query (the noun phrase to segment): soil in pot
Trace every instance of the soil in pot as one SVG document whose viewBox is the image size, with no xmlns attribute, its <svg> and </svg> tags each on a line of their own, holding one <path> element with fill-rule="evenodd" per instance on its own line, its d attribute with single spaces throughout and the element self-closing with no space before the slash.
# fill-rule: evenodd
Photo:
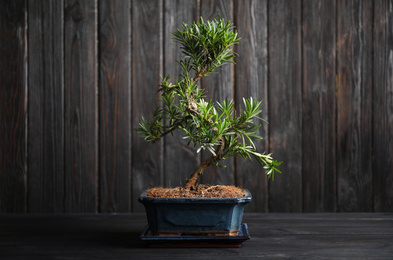
<svg viewBox="0 0 393 260">
<path fill-rule="evenodd" d="M 240 188 L 233 186 L 220 185 L 216 185 L 212 186 L 204 184 L 197 184 L 195 189 L 189 190 L 182 188 L 184 187 L 168 188 L 158 187 L 152 188 L 148 190 L 146 195 L 150 197 L 165 198 L 236 198 L 245 196 L 245 192 Z"/>
</svg>

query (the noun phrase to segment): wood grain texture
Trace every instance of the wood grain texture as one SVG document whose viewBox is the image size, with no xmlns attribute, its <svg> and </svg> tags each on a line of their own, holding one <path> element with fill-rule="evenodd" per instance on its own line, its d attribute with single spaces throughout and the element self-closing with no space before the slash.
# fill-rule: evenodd
<svg viewBox="0 0 393 260">
<path fill-rule="evenodd" d="M 97 66 L 98 62 L 97 57 L 97 2 L 93 0 L 85 1 L 66 0 L 65 5 L 65 123 L 65 212 L 97 212 L 98 144 L 98 115 L 97 85 L 98 87 Z"/>
<path fill-rule="evenodd" d="M 374 211 L 393 211 L 393 116 L 393 8 L 393 1 L 378 1 L 374 2 L 373 53 L 373 121 L 372 125 L 373 135 L 373 169 Z"/>
<path fill-rule="evenodd" d="M 237 107 L 243 107 L 243 98 L 247 98 L 251 97 L 262 101 L 261 109 L 262 109 L 261 117 L 268 121 L 268 88 L 267 81 L 268 77 L 267 72 L 268 65 L 267 48 L 267 1 L 249 1 L 239 0 L 234 2 L 235 17 L 234 18 L 236 26 L 241 42 L 236 46 L 235 51 L 239 56 L 235 58 L 235 102 Z M 252 201 L 245 209 L 250 212 L 266 212 L 268 209 L 268 182 L 263 167 L 255 161 L 245 160 L 240 157 L 235 159 L 236 166 L 235 181 L 236 185 L 249 189 L 252 194 Z M 268 126 L 265 122 L 259 121 L 260 127 L 257 134 L 263 137 L 263 140 L 256 140 L 255 142 L 258 152 L 263 152 L 268 150 Z"/>
<path fill-rule="evenodd" d="M 63 1 L 47 1 L 29 2 L 29 89 L 28 164 L 28 212 L 50 212 L 59 213 L 64 211 L 64 113 L 64 26 L 63 21 L 64 5 Z"/>
<path fill-rule="evenodd" d="M 214 102 L 218 101 L 221 102 L 226 99 L 231 100 L 235 97 L 233 96 L 234 84 L 234 71 L 233 64 L 227 64 L 217 69 L 217 72 L 213 73 L 208 76 L 203 78 L 199 84 L 207 91 L 206 98 L 207 101 L 211 100 Z M 214 185 L 219 184 L 231 185 L 234 181 L 234 159 L 231 158 L 221 162 L 221 164 L 227 166 L 226 168 L 220 168 L 213 165 L 206 169 L 204 175 L 201 176 L 200 181 L 202 183 L 206 183 Z M 219 13 L 225 21 L 231 20 L 233 21 L 233 1 L 217 0 L 201 0 L 200 5 L 201 15 L 205 21 L 209 19 L 217 19 Z M 208 159 L 212 154 L 206 150 L 201 153 L 201 157 L 203 161 Z"/>
<path fill-rule="evenodd" d="M 181 54 L 170 33 L 184 22 L 195 21 L 202 15 L 205 20 L 216 18 L 219 12 L 225 19 L 234 21 L 242 41 L 235 47 L 237 65 L 228 65 L 199 83 L 208 90 L 207 100 L 220 101 L 226 98 L 235 99 L 237 106 L 242 105 L 242 96 L 263 99 L 262 115 L 270 124 L 263 124 L 260 133 L 266 138 L 258 143 L 258 150 L 272 152 L 275 159 L 283 162 L 274 182 L 267 181 L 262 170 L 256 163 L 235 159 L 224 162 L 228 167 L 223 169 L 212 166 L 202 178 L 200 182 L 215 184 L 234 184 L 250 189 L 254 197 L 246 211 L 274 212 L 357 211 L 393 211 L 393 80 L 393 2 L 361 0 L 349 1 L 295 0 L 288 1 L 246 0 L 134 0 L 125 2 L 110 0 L 10 1 L 0 0 L 0 212 L 138 212 L 144 209 L 136 200 L 143 189 L 158 185 L 180 186 L 202 159 L 210 155 L 206 151 L 202 157 L 178 138 L 169 136 L 159 144 L 148 144 L 133 131 L 142 115 L 150 118 L 152 109 L 159 104 L 157 91 L 160 80 L 159 74 L 177 76 L 180 68 L 176 62 Z"/>
<path fill-rule="evenodd" d="M 301 63 L 301 22 L 299 14 L 301 11 L 301 1 L 273 1 L 268 4 L 269 12 L 268 43 L 269 53 L 269 144 L 269 149 L 273 154 L 276 160 L 280 161 L 284 161 L 280 168 L 283 174 L 276 174 L 274 181 L 269 183 L 269 211 L 280 212 L 300 212 L 302 208 L 302 133 Z"/>
<path fill-rule="evenodd" d="M 26 199 L 27 189 L 26 184 L 27 162 L 27 142 L 26 138 L 27 130 L 27 66 L 27 5 L 24 0 L 12 1 L 6 1 L 2 0 L 0 3 L 0 105 L 0 212 L 17 213 L 26 212 Z"/>
<path fill-rule="evenodd" d="M 365 259 L 382 260 L 391 259 L 393 248 L 393 214 L 380 213 L 300 214 L 268 214 L 254 213 L 244 215 L 243 221 L 247 224 L 251 238 L 239 248 L 148 248 L 140 238 L 141 233 L 147 223 L 145 214 L 90 214 L 52 215 L 0 215 L 0 232 L 1 258 L 9 260 L 19 260 L 66 259 L 75 260 L 108 259 L 124 260 L 135 259 L 164 259 L 168 260 L 179 259 L 191 260 L 196 259 L 233 260 L 244 259 Z"/>
<path fill-rule="evenodd" d="M 132 128 L 138 128 L 138 122 L 142 117 L 151 118 L 153 109 L 159 104 L 157 91 L 160 83 L 160 74 L 162 74 L 162 12 L 163 10 L 162 1 L 156 0 L 151 1 L 134 1 L 132 7 L 132 102 Z M 148 143 L 136 134 L 132 136 L 132 145 L 133 149 L 132 158 L 132 210 L 135 212 L 143 211 L 143 205 L 137 202 L 138 197 L 144 189 L 150 188 L 159 185 L 163 185 L 163 149 L 162 142 L 154 144 Z"/>
<path fill-rule="evenodd" d="M 372 159 L 372 129 L 371 125 L 372 95 L 372 1 L 350 2 L 344 1 L 337 4 L 337 73 L 336 77 L 337 91 L 337 157 L 338 207 L 339 211 L 372 211 Z"/>
<path fill-rule="evenodd" d="M 106 0 L 100 1 L 99 10 L 99 33 L 100 73 L 99 77 L 100 89 L 99 93 L 100 117 L 100 212 L 130 212 L 131 208 L 131 130 L 131 34 L 131 18 L 130 16 L 131 6 L 130 2 L 123 2 Z"/>
<path fill-rule="evenodd" d="M 336 139 L 335 134 L 336 126 L 335 61 L 336 42 L 335 37 L 336 33 L 335 16 L 335 2 L 331 1 L 304 1 L 302 7 L 303 20 L 302 47 L 302 53 L 303 69 L 302 67 L 303 86 L 302 139 L 303 205 L 303 211 L 307 212 L 330 211 L 335 211 L 336 207 L 335 195 L 336 193 L 336 182 L 335 178 L 336 174 Z"/>
<path fill-rule="evenodd" d="M 164 58 L 164 75 L 170 75 L 173 82 L 182 72 L 181 66 L 177 62 L 184 58 L 180 48 L 180 44 L 174 41 L 172 33 L 178 29 L 180 29 L 183 23 L 190 23 L 196 21 L 199 16 L 199 10 L 198 1 L 190 0 L 179 0 L 175 1 L 164 1 L 164 25 L 163 36 L 164 44 L 163 48 Z M 196 149 L 192 145 L 188 146 L 188 141 L 183 139 L 182 140 L 183 132 L 177 131 L 174 136 L 168 135 L 165 137 L 164 146 L 164 185 L 168 187 L 174 187 L 184 185 L 186 179 L 193 173 L 200 163 L 200 156 L 196 153 Z"/>
</svg>

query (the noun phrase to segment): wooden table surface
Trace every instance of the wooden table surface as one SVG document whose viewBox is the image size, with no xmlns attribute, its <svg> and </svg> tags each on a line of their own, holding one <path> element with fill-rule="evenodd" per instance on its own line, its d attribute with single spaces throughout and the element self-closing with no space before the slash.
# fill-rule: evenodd
<svg viewBox="0 0 393 260">
<path fill-rule="evenodd" d="M 104 214 L 38 215 L 0 215 L 0 259 L 141 259 L 255 259 L 259 258 L 272 259 L 393 259 L 393 213 L 315 213 L 305 214 L 251 213 L 245 215 L 243 220 L 248 226 L 251 239 L 247 241 L 239 248 L 150 248 L 139 238 L 143 229 L 147 224 L 145 214 Z"/>
</svg>

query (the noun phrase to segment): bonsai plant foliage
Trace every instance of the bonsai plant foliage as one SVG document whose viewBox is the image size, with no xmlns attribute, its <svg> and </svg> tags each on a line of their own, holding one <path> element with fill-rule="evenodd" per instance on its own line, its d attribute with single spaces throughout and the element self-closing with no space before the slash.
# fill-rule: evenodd
<svg viewBox="0 0 393 260">
<path fill-rule="evenodd" d="M 171 75 L 163 77 L 159 90 L 161 94 L 162 105 L 154 110 L 151 120 L 146 120 L 143 116 L 139 123 L 140 127 L 136 130 L 149 142 L 157 142 L 167 134 L 174 134 L 176 129 L 183 133 L 183 138 L 188 140 L 188 144 L 196 147 L 197 151 L 208 150 L 211 154 L 210 158 L 202 162 L 185 182 L 183 190 L 193 190 L 199 177 L 208 166 L 215 165 L 220 166 L 221 161 L 233 156 L 240 156 L 247 159 L 254 159 L 265 167 L 268 178 L 274 178 L 274 172 L 280 172 L 276 167 L 282 163 L 273 160 L 272 155 L 258 152 L 253 140 L 263 138 L 255 134 L 260 125 L 255 123 L 255 119 L 264 120 L 259 117 L 261 112 L 260 107 L 261 102 L 251 98 L 243 98 L 243 107 L 240 112 L 236 111 L 234 102 L 230 99 L 215 103 L 204 99 L 206 91 L 198 86 L 199 79 L 213 73 L 222 65 L 233 62 L 234 55 L 233 46 L 241 41 L 231 21 L 226 22 L 219 15 L 218 19 L 205 22 L 202 17 L 199 22 L 195 22 L 191 24 L 183 24 L 181 29 L 173 32 L 174 40 L 180 43 L 184 58 L 178 62 L 182 69 L 181 75 L 171 81 Z"/>
</svg>

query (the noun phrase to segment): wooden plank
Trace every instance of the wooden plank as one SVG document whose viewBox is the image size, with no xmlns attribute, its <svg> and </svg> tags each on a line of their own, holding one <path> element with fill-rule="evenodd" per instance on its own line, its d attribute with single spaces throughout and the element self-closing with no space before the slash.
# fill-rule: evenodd
<svg viewBox="0 0 393 260">
<path fill-rule="evenodd" d="M 182 73 L 181 66 L 176 62 L 184 58 L 180 48 L 180 44 L 172 40 L 172 33 L 178 29 L 180 29 L 183 23 L 190 23 L 197 20 L 199 15 L 198 12 L 199 9 L 198 2 L 193 0 L 164 1 L 164 75 L 171 75 L 173 83 L 177 77 Z M 166 136 L 164 144 L 164 185 L 168 187 L 174 187 L 184 185 L 186 178 L 188 178 L 198 166 L 200 162 L 200 157 L 192 145 L 187 146 L 187 140 L 182 139 L 183 132 L 179 131 L 173 136 Z"/>
<path fill-rule="evenodd" d="M 66 0 L 65 5 L 65 212 L 97 212 L 97 198 L 98 146 L 97 142 L 98 136 L 97 77 L 97 2 L 93 0 L 87 1 L 82 1 Z"/>
<path fill-rule="evenodd" d="M 207 77 L 202 78 L 200 85 L 207 90 L 206 100 L 218 101 L 221 102 L 226 99 L 230 100 L 233 99 L 234 73 L 233 64 L 227 64 L 218 69 L 216 73 L 211 74 Z M 201 177 L 200 183 L 231 185 L 234 183 L 234 159 L 230 158 L 220 163 L 223 165 L 228 166 L 225 169 L 214 166 L 209 167 Z M 222 0 L 217 1 L 211 0 L 200 0 L 201 8 L 201 15 L 205 21 L 209 19 L 217 19 L 219 13 L 225 21 L 233 20 L 233 2 Z M 208 150 L 202 152 L 202 160 L 206 160 L 212 155 Z"/>
<path fill-rule="evenodd" d="M 28 171 L 28 212 L 64 212 L 64 101 L 64 33 L 63 20 L 64 6 L 63 1 L 45 1 L 36 2 L 29 2 L 29 102 Z"/>
<path fill-rule="evenodd" d="M 259 252 L 263 251 L 263 256 L 269 259 L 293 258 L 306 259 L 324 258 L 331 259 L 345 258 L 352 259 L 389 259 L 393 249 L 393 243 L 386 241 L 391 241 L 393 234 L 393 222 L 392 215 L 376 214 L 359 214 L 355 213 L 351 214 L 287 214 L 245 215 L 244 220 L 248 224 L 251 237 L 250 241 L 246 242 L 249 254 L 257 254 L 257 247 Z M 260 249 L 260 245 L 264 246 Z"/>
<path fill-rule="evenodd" d="M 283 174 L 276 174 L 274 181 L 269 183 L 269 211 L 280 212 L 300 212 L 302 208 L 302 109 L 301 82 L 301 22 L 300 18 L 301 8 L 301 1 L 282 1 L 270 1 L 268 7 L 269 25 L 268 29 L 269 69 L 269 127 L 269 149 L 273 154 L 276 160 L 284 162 L 280 167 Z"/>
<path fill-rule="evenodd" d="M 371 125 L 372 95 L 372 1 L 362 1 L 358 3 L 344 1 L 337 4 L 337 74 L 336 78 L 337 90 L 337 170 L 338 192 L 338 211 L 371 211 L 373 202 L 372 195 L 372 129 Z"/>
<path fill-rule="evenodd" d="M 131 74 L 131 20 L 130 13 L 131 3 L 106 0 L 100 2 L 99 10 L 100 24 L 99 32 L 100 40 L 100 62 L 100 95 L 99 93 L 100 114 L 100 212 L 130 212 L 131 208 L 131 185 L 130 181 L 131 163 Z"/>
<path fill-rule="evenodd" d="M 134 1 L 132 7 L 132 107 L 132 128 L 138 128 L 138 122 L 143 115 L 146 118 L 151 118 L 154 107 L 158 105 L 158 96 L 157 92 L 160 82 L 160 74 L 162 74 L 162 1 L 156 0 L 152 1 Z M 163 185 L 163 149 L 162 142 L 154 144 L 146 143 L 144 139 L 135 134 L 132 137 L 132 211 L 143 211 L 143 205 L 137 202 L 138 197 L 144 189 L 153 187 L 159 185 Z"/>
<path fill-rule="evenodd" d="M 244 221 L 248 226 L 251 239 L 244 242 L 241 248 L 224 249 L 220 248 L 199 249 L 157 248 L 149 250 L 139 238 L 143 229 L 147 224 L 145 214 L 84 214 L 62 215 L 6 215 L 0 216 L 0 241 L 2 258 L 9 259 L 140 259 L 255 259 L 263 258 L 272 259 L 391 259 L 393 248 L 393 214 L 376 213 L 304 214 L 271 214 L 244 214 Z"/>
<path fill-rule="evenodd" d="M 0 212 L 19 213 L 26 212 L 26 198 L 27 146 L 27 142 L 26 138 L 27 132 L 27 66 L 27 6 L 24 0 L 16 1 L 1 1 L 0 4 L 0 99 Z"/>
<path fill-rule="evenodd" d="M 238 107 L 243 105 L 242 99 L 250 97 L 263 101 L 261 106 L 262 112 L 261 117 L 268 121 L 268 102 L 267 67 L 268 63 L 267 50 L 267 1 L 241 1 L 235 1 L 235 18 L 236 26 L 241 42 L 236 46 L 235 51 L 239 56 L 235 58 L 235 102 Z M 245 208 L 249 212 L 266 212 L 268 208 L 268 190 L 267 179 L 262 166 L 256 162 L 240 158 L 236 158 L 235 182 L 238 186 L 249 189 L 252 194 L 252 202 Z M 257 133 L 265 139 L 257 140 L 255 144 L 259 152 L 267 151 L 268 147 L 268 125 L 262 121 L 258 121 L 261 126 Z"/>
<path fill-rule="evenodd" d="M 336 206 L 335 204 L 336 184 L 335 180 L 336 172 L 336 135 L 336 120 L 335 113 L 336 109 L 335 76 L 335 46 L 336 42 L 335 37 L 336 32 L 335 19 L 335 2 L 331 1 L 307 1 L 302 5 L 303 13 L 303 32 L 302 36 L 303 42 L 302 52 L 303 68 L 303 104 L 302 133 L 303 149 L 302 153 L 303 187 L 303 211 L 307 212 L 328 211 L 335 211 Z"/>
<path fill-rule="evenodd" d="M 393 41 L 393 10 L 392 12 L 393 1 L 378 1 L 374 2 L 373 51 L 373 120 L 372 124 L 373 138 L 373 175 L 374 207 L 374 211 L 393 211 L 393 137 Z"/>
</svg>

